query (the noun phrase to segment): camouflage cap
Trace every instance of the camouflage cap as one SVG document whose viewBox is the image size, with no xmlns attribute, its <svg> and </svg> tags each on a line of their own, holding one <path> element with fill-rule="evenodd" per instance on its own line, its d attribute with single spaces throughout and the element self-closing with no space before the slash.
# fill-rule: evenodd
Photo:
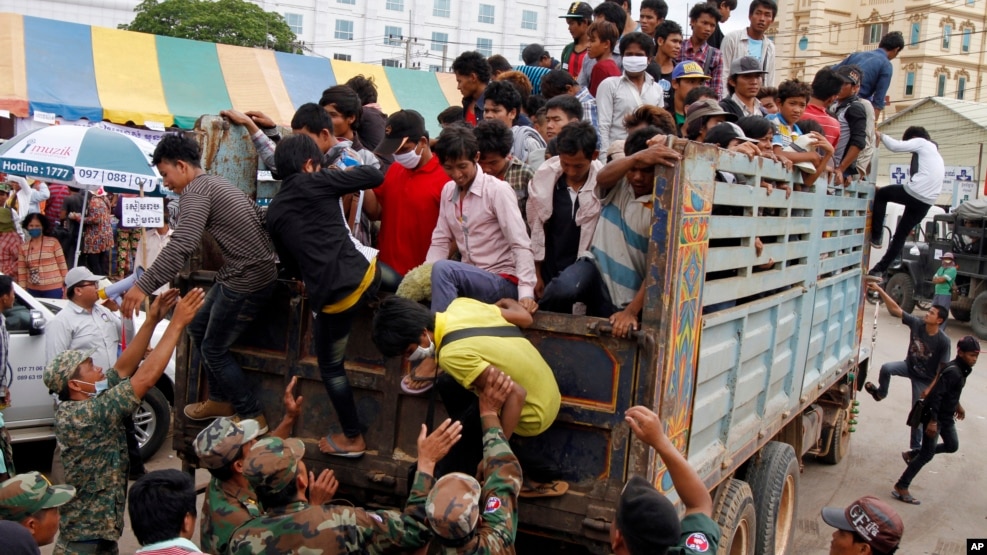
<svg viewBox="0 0 987 555">
<path fill-rule="evenodd" d="M 282 439 L 277 437 L 268 437 L 260 440 L 250 449 L 245 460 L 243 474 L 254 489 L 262 489 L 270 493 L 276 493 L 281 491 L 296 478 L 298 468 L 298 463 L 304 455 L 305 451 L 304 443 L 299 439 L 295 438 Z"/>
<path fill-rule="evenodd" d="M 464 473 L 451 473 L 444 476 L 437 481 L 428 496 L 426 502 L 426 513 L 429 524 L 436 535 L 448 540 L 457 540 L 466 538 L 472 533 L 478 523 L 481 487 L 476 479 Z"/>
<path fill-rule="evenodd" d="M 196 436 L 194 446 L 201 467 L 208 469 L 216 469 L 221 468 L 236 460 L 242 446 L 259 435 L 259 425 L 257 421 L 252 419 L 243 419 L 238 422 L 228 417 L 222 417 L 214 420 Z"/>
<path fill-rule="evenodd" d="M 75 497 L 76 491 L 74 487 L 66 485 L 52 485 L 44 475 L 36 471 L 16 475 L 0 484 L 0 520 L 19 521 L 41 510 L 61 506 Z"/>
<path fill-rule="evenodd" d="M 76 350 L 66 350 L 55 356 L 48 364 L 43 373 L 43 381 L 50 391 L 57 393 L 62 392 L 66 387 L 77 367 L 92 355 L 96 349 L 91 349 L 86 351 Z"/>
</svg>

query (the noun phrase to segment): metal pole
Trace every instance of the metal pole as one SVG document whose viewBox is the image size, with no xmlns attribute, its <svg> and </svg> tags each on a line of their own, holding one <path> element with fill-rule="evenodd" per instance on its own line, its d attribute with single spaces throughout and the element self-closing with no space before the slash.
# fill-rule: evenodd
<svg viewBox="0 0 987 555">
<path fill-rule="evenodd" d="M 81 248 L 83 233 L 83 228 L 88 201 L 88 189 L 84 189 L 84 194 L 82 210 L 80 214 L 79 226 L 79 230 L 73 266 L 74 267 L 78 266 L 79 257 Z"/>
</svg>

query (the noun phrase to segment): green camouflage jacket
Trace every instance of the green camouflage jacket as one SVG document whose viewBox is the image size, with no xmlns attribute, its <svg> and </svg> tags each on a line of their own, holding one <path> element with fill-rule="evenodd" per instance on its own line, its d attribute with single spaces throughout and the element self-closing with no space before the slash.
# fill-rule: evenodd
<svg viewBox="0 0 987 555">
<path fill-rule="evenodd" d="M 418 472 L 403 513 L 390 510 L 371 511 L 342 505 L 312 506 L 305 502 L 294 502 L 287 506 L 265 511 L 264 515 L 246 523 L 234 533 L 230 541 L 229 554 L 234 555 L 270 555 L 281 554 L 334 555 L 348 553 L 361 553 L 376 554 L 399 551 L 412 551 L 426 544 L 431 537 L 426 521 L 424 506 L 427 495 L 434 483 L 434 477 Z"/>
<path fill-rule="evenodd" d="M 202 509 L 200 529 L 200 543 L 203 551 L 216 555 L 225 555 L 229 545 L 229 541 L 234 531 L 246 522 L 261 515 L 261 510 L 251 491 L 240 487 L 230 481 L 224 482 L 212 478 L 207 489 Z"/>
<path fill-rule="evenodd" d="M 70 542 L 97 539 L 117 541 L 123 530 L 129 460 L 122 420 L 137 409 L 140 403 L 129 380 L 121 380 L 115 369 L 109 369 L 106 373 L 110 388 L 97 397 L 81 401 L 66 401 L 59 403 L 55 413 L 55 431 L 65 472 L 66 483 L 76 488 L 77 496 L 61 508 L 60 538 Z"/>
<path fill-rule="evenodd" d="M 480 473 L 483 478 L 481 501 L 481 516 L 475 540 L 460 548 L 442 547 L 439 552 L 445 555 L 502 555 L 515 553 L 514 545 L 516 534 L 518 496 L 522 485 L 522 470 L 499 426 L 485 429 L 483 440 L 483 460 Z"/>
</svg>

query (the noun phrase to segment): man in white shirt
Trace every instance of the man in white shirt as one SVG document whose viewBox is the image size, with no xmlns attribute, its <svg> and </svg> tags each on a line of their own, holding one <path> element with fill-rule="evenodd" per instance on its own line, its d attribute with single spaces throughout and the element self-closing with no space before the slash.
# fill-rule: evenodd
<svg viewBox="0 0 987 555">
<path fill-rule="evenodd" d="M 749 18 L 750 24 L 747 28 L 729 33 L 723 39 L 720 48 L 723 59 L 722 68 L 723 75 L 722 82 L 727 83 L 732 62 L 742 57 L 752 57 L 758 60 L 765 74 L 762 86 L 775 86 L 775 49 L 773 41 L 766 36 L 766 32 L 776 17 L 778 8 L 775 0 L 753 0 L 750 5 L 749 12 Z"/>
<path fill-rule="evenodd" d="M 877 189 L 874 203 L 871 227 L 871 243 L 876 246 L 881 244 L 887 203 L 891 202 L 904 205 L 904 211 L 889 245 L 882 259 L 872 268 L 867 277 L 867 281 L 878 282 L 883 281 L 883 274 L 894 260 L 899 256 L 908 235 L 915 226 L 921 222 L 941 192 L 945 174 L 944 162 L 936 144 L 932 142 L 926 128 L 915 126 L 905 129 L 901 142 L 877 131 L 878 140 L 893 152 L 912 152 L 911 173 L 909 181 L 903 185 L 887 185 Z"/>
<path fill-rule="evenodd" d="M 654 56 L 655 44 L 652 38 L 642 33 L 631 33 L 621 38 L 619 45 L 623 63 L 623 72 L 621 76 L 605 78 L 598 88 L 596 97 L 599 121 L 600 151 L 604 153 L 612 142 L 627 138 L 628 134 L 623 123 L 624 117 L 642 105 L 647 104 L 658 106 L 664 106 L 664 91 L 646 71 L 647 65 Z"/>
</svg>

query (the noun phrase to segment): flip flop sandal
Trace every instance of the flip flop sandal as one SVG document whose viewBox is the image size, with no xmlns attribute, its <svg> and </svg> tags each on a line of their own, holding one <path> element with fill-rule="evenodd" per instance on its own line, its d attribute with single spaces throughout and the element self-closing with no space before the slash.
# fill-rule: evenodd
<svg viewBox="0 0 987 555">
<path fill-rule="evenodd" d="M 346 451 L 332 440 L 331 434 L 324 437 L 331 451 L 324 451 L 320 449 L 320 452 L 327 455 L 345 458 L 359 458 L 365 455 L 365 451 Z"/>
<path fill-rule="evenodd" d="M 922 501 L 920 501 L 909 494 L 908 493 L 902 494 L 895 490 L 891 492 L 893 498 L 905 503 L 915 505 L 920 505 Z"/>
<path fill-rule="evenodd" d="M 418 368 L 413 369 L 401 379 L 400 386 L 403 392 L 412 395 L 420 394 L 426 392 L 433 387 L 440 371 L 438 367 L 436 367 L 436 374 L 432 376 L 419 377 L 414 371 Z M 428 382 L 425 386 L 418 388 L 411 387 L 408 381 L 413 381 Z"/>
<path fill-rule="evenodd" d="M 873 398 L 877 402 L 883 401 L 884 397 L 880 396 L 879 392 L 879 388 L 870 382 L 866 382 L 864 388 Z"/>
<path fill-rule="evenodd" d="M 518 497 L 529 498 L 556 497 L 564 495 L 569 490 L 569 483 L 562 481 L 556 480 L 551 482 L 546 483 L 528 482 L 523 485 Z"/>
</svg>

